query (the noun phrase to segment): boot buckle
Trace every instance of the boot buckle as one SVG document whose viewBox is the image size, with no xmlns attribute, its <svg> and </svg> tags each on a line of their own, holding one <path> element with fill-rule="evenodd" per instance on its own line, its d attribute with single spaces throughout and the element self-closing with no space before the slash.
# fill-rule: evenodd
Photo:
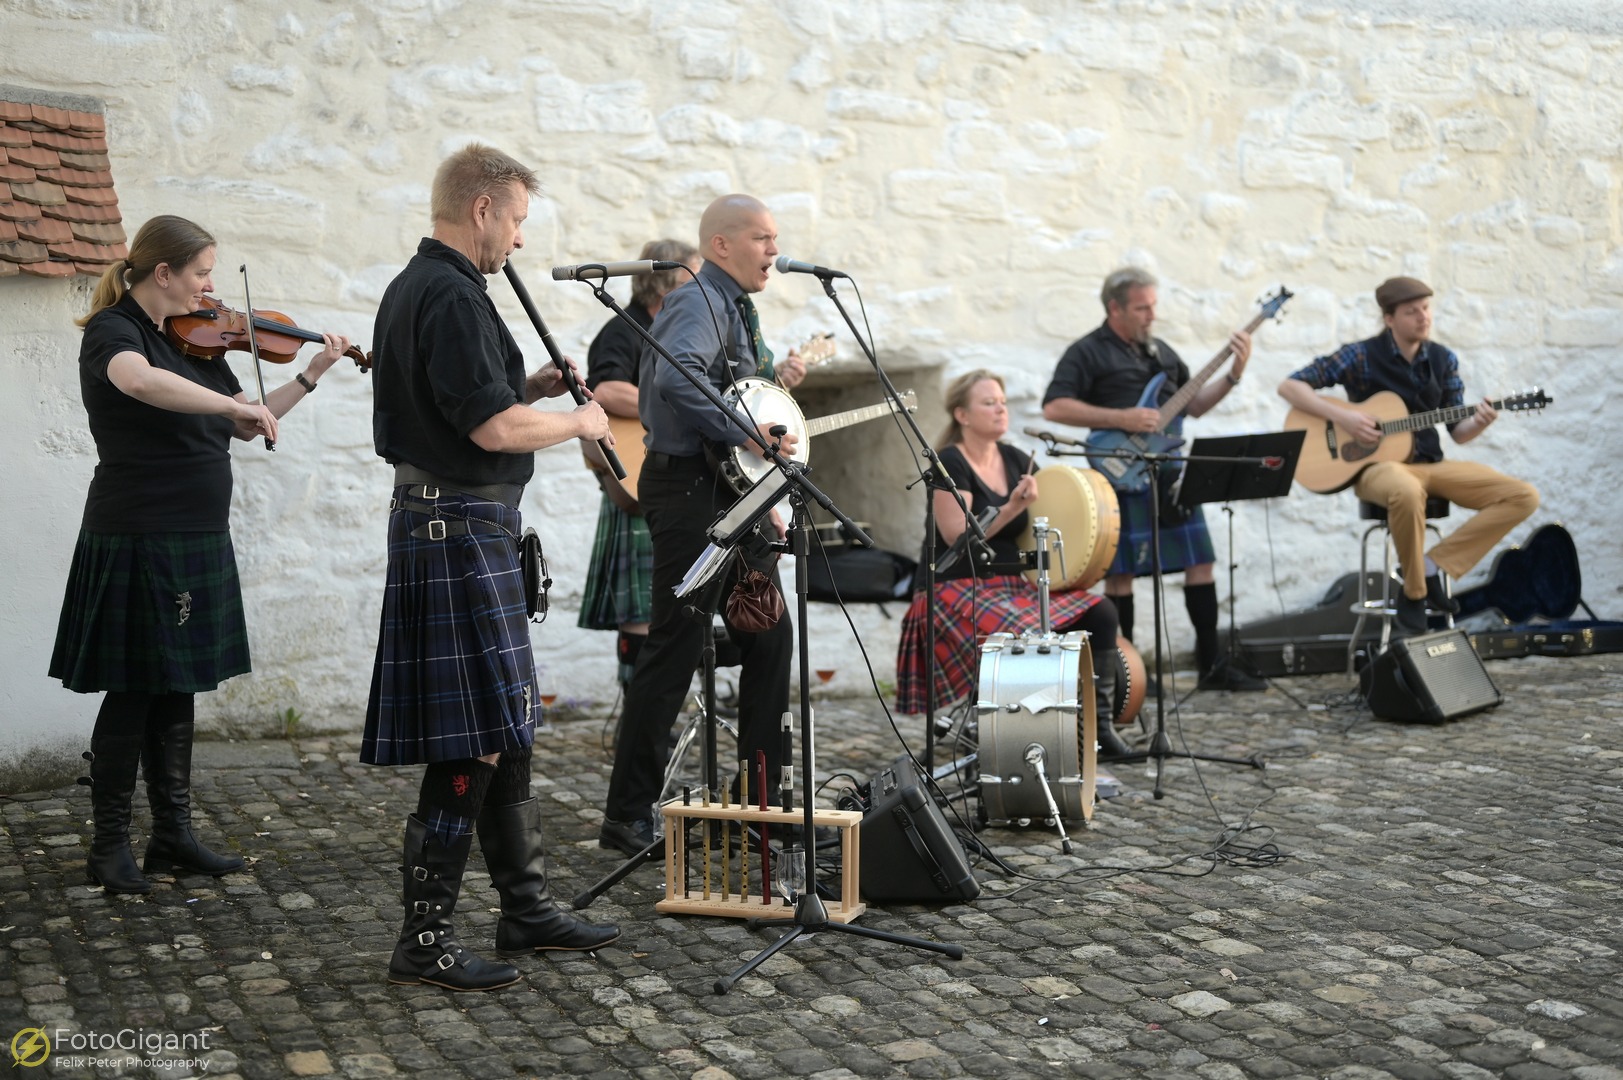
<svg viewBox="0 0 1623 1080">
<path fill-rule="evenodd" d="M 423 931 L 417 937 L 417 943 L 422 946 L 431 946 L 435 944 L 436 936 L 433 931 Z"/>
<path fill-rule="evenodd" d="M 417 915 L 426 915 L 430 913 L 430 905 L 424 901 L 415 901 L 412 906 L 413 913 Z"/>
<path fill-rule="evenodd" d="M 444 953 L 435 963 L 435 967 L 441 971 L 444 971 L 456 965 L 456 961 L 450 953 Z"/>
<path fill-rule="evenodd" d="M 419 881 L 427 881 L 429 878 L 429 872 L 427 868 L 420 866 L 414 866 L 410 868 L 413 879 Z"/>
</svg>

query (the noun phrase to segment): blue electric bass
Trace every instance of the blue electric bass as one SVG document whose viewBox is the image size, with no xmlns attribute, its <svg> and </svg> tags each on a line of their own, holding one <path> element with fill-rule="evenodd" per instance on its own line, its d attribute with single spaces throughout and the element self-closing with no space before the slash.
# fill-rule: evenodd
<svg viewBox="0 0 1623 1080">
<path fill-rule="evenodd" d="M 1184 414 L 1189 404 L 1209 380 L 1232 356 L 1232 346 L 1226 343 L 1222 350 L 1184 385 L 1162 402 L 1161 398 L 1168 376 L 1164 371 L 1151 378 L 1136 407 L 1158 409 L 1160 416 L 1157 431 L 1146 433 L 1129 433 L 1113 429 L 1092 430 L 1085 441 L 1089 451 L 1132 451 L 1140 453 L 1169 453 L 1184 443 L 1181 434 Z M 1089 452 L 1089 463 L 1107 477 L 1112 487 L 1121 492 L 1138 493 L 1146 491 L 1150 484 L 1149 464 L 1141 459 L 1098 455 Z M 1262 302 L 1259 311 L 1244 328 L 1247 333 L 1253 332 L 1264 322 L 1275 317 L 1293 293 L 1283 286 Z"/>
</svg>

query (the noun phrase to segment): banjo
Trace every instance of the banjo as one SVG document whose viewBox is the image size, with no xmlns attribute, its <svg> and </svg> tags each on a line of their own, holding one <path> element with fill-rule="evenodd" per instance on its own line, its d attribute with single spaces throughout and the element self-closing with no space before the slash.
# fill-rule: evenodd
<svg viewBox="0 0 1623 1080">
<path fill-rule="evenodd" d="M 728 406 L 756 424 L 780 424 L 799 439 L 794 460 L 801 464 L 809 464 L 810 438 L 859 423 L 891 415 L 896 409 L 896 402 L 889 401 L 807 420 L 790 394 L 775 383 L 762 378 L 752 376 L 738 380 L 722 392 Z M 743 445 L 726 448 L 725 454 L 718 455 L 718 470 L 736 492 L 742 495 L 776 466 Z M 915 391 L 909 390 L 901 395 L 902 407 L 911 412 L 917 408 Z"/>
</svg>

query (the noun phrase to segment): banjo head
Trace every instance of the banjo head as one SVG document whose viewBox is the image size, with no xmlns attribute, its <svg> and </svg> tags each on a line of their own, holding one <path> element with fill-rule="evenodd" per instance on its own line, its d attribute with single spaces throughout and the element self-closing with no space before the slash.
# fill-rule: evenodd
<svg viewBox="0 0 1623 1080">
<path fill-rule="evenodd" d="M 770 381 L 757 377 L 747 377 L 724 389 L 723 396 L 726 403 L 757 424 L 782 424 L 798 441 L 792 460 L 809 465 L 810 440 L 805 418 L 789 393 Z M 744 486 L 753 485 L 770 471 L 773 464 L 741 446 L 733 448 L 730 458 Z"/>
</svg>

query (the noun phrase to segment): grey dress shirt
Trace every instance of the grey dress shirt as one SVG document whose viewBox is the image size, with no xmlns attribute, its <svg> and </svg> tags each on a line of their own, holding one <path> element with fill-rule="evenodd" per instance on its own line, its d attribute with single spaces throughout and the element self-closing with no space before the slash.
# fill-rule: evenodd
<svg viewBox="0 0 1623 1080">
<path fill-rule="evenodd" d="M 650 331 L 682 366 L 720 390 L 734 380 L 755 374 L 756 364 L 750 333 L 736 302 L 745 292 L 725 271 L 706 260 L 697 277 L 667 295 Z M 641 357 L 638 384 L 644 389 L 639 398 L 639 415 L 648 433 L 644 443 L 649 450 L 677 456 L 701 455 L 706 440 L 731 446 L 743 443 L 747 436 L 723 416 L 708 399 L 667 362 L 645 346 Z"/>
</svg>

